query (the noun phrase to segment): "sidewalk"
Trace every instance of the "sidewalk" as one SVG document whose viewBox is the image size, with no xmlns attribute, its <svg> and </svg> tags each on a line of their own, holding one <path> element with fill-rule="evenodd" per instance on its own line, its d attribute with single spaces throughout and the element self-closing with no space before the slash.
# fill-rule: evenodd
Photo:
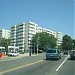
<svg viewBox="0 0 75 75">
<path fill-rule="evenodd" d="M 12 60 L 20 59 L 20 58 L 29 56 L 29 54 L 27 53 L 23 54 L 18 54 L 20 55 L 15 57 L 13 56 L 7 56 L 0 58 L 0 62 Z"/>
<path fill-rule="evenodd" d="M 11 58 L 15 58 L 13 59 L 17 58 L 21 58 L 24 57 L 29 56 L 29 53 L 24 53 L 26 54 L 19 54 L 19 56 L 14 57 L 16 56 L 7 56 L 8 59 L 8 57 Z"/>
<path fill-rule="evenodd" d="M 12 60 L 20 59 L 20 58 L 29 56 L 29 53 L 24 53 L 26 54 L 18 54 L 20 55 L 15 57 L 13 56 L 6 56 L 2 58 L 0 58 L 0 62 Z M 34 54 L 30 56 L 36 56 L 40 54 Z"/>
</svg>

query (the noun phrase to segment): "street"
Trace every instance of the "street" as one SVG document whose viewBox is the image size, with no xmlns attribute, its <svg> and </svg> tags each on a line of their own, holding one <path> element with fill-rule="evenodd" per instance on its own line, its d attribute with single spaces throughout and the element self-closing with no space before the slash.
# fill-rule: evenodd
<svg viewBox="0 0 75 75">
<path fill-rule="evenodd" d="M 19 59 L 7 61 L 4 61 L 0 62 L 0 75 L 75 75 L 75 60 L 70 60 L 68 55 L 62 55 L 61 59 L 59 60 L 46 60 L 45 55 L 46 54 L 41 54 L 37 56 L 32 56 L 24 57 Z"/>
</svg>

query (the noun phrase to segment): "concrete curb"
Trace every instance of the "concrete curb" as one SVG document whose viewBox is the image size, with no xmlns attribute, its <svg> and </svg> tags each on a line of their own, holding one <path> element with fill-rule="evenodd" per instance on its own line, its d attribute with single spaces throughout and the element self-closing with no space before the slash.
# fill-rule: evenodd
<svg viewBox="0 0 75 75">
<path fill-rule="evenodd" d="M 19 59 L 24 57 L 28 57 L 29 55 L 29 53 L 25 54 L 18 54 L 20 55 L 15 57 L 7 56 L 3 58 L 0 58 L 0 62 L 13 60 Z M 30 55 L 33 56 L 37 56 L 41 54 L 32 54 L 34 55 Z"/>
</svg>

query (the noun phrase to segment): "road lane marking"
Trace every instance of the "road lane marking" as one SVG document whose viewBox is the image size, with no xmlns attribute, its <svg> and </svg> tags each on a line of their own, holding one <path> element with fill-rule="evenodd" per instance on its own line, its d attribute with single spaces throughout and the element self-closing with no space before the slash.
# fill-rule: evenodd
<svg viewBox="0 0 75 75">
<path fill-rule="evenodd" d="M 69 54 L 66 58 L 60 65 L 56 70 L 57 72 L 61 67 L 64 63 L 65 63 L 69 56 Z"/>
<path fill-rule="evenodd" d="M 28 64 L 17 67 L 4 71 L 0 72 L 0 74 L 6 73 L 11 71 L 19 69 L 25 67 L 38 63 L 43 61 L 45 60 L 41 60 Z"/>
</svg>

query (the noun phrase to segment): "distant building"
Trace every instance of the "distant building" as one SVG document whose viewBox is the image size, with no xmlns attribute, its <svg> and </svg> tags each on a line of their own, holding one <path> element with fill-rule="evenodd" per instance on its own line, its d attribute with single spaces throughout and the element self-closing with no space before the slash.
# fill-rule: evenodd
<svg viewBox="0 0 75 75">
<path fill-rule="evenodd" d="M 43 28 L 43 31 L 41 32 L 46 32 L 50 34 L 54 35 L 54 36 L 57 40 L 57 45 L 61 45 L 62 41 L 62 33 L 61 32 L 57 32 L 47 29 Z"/>
<path fill-rule="evenodd" d="M 0 42 L 2 38 L 9 39 L 10 37 L 10 30 L 2 29 L 0 29 Z"/>
<path fill-rule="evenodd" d="M 55 39 L 56 37 L 56 32 L 53 31 L 45 28 L 41 28 L 43 29 L 42 32 L 46 32 L 50 34 L 54 35 Z"/>
<path fill-rule="evenodd" d="M 32 22 L 28 21 L 30 22 L 25 22 L 21 24 L 16 25 L 12 27 L 11 28 L 11 45 L 14 46 L 18 46 L 20 51 L 24 52 L 28 52 L 29 49 L 32 43 L 31 44 L 32 36 L 35 35 L 37 33 L 42 32 L 46 32 L 50 34 L 54 35 L 55 38 L 59 39 L 60 34 L 58 34 L 55 32 L 48 29 L 43 28 L 37 25 L 36 23 Z M 61 41 L 57 41 L 59 42 Z M 56 43 L 58 44 L 60 43 Z M 61 35 L 62 35 L 62 34 L 61 33 Z M 62 37 L 61 36 L 61 38 L 62 38 Z"/>
<path fill-rule="evenodd" d="M 62 33 L 60 32 L 56 32 L 57 44 L 57 45 L 61 45 L 62 43 Z"/>
</svg>

